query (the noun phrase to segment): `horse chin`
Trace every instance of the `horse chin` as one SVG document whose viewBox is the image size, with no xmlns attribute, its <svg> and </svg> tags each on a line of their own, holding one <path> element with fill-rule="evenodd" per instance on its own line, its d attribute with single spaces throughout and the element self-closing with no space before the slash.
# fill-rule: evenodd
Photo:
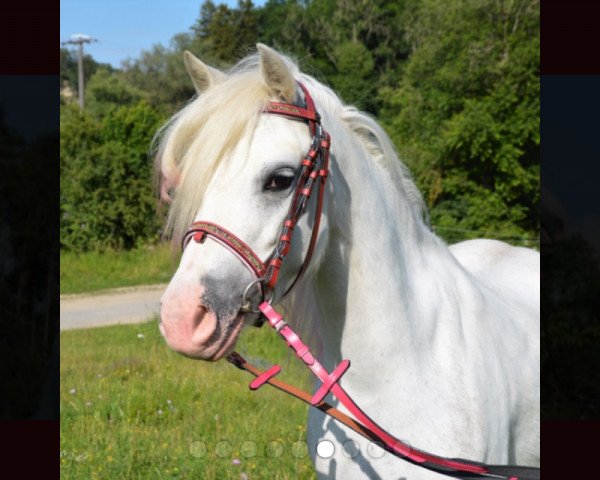
<svg viewBox="0 0 600 480">
<path fill-rule="evenodd" d="M 214 354 L 205 359 L 211 361 L 216 361 L 230 354 L 233 350 L 235 346 L 241 330 L 244 325 L 244 318 L 243 314 L 239 313 L 228 326 L 225 330 L 225 332 L 215 343 L 217 348 Z"/>
</svg>

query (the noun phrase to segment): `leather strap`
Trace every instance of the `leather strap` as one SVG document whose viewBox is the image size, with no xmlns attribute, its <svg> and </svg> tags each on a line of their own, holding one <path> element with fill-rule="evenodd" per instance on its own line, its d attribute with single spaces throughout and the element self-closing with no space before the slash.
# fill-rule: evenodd
<svg viewBox="0 0 600 480">
<path fill-rule="evenodd" d="M 466 461 L 458 461 L 431 454 L 414 448 L 391 435 L 380 427 L 364 412 L 358 406 L 338 383 L 337 379 L 332 381 L 331 375 L 310 352 L 309 348 L 283 319 L 268 302 L 260 304 L 259 309 L 267 319 L 269 323 L 296 353 L 299 358 L 306 364 L 313 373 L 338 399 L 360 423 L 376 434 L 379 440 L 399 455 L 420 464 L 427 463 L 440 467 L 466 472 L 481 474 L 489 472 L 486 467 Z"/>
<path fill-rule="evenodd" d="M 226 359 L 236 367 L 249 373 L 258 378 L 268 374 L 268 379 L 260 384 L 267 383 L 283 392 L 288 394 L 319 410 L 343 424 L 371 442 L 375 442 L 390 453 L 409 462 L 450 477 L 465 480 L 471 480 L 496 478 L 502 480 L 540 480 L 540 469 L 536 467 L 511 466 L 503 465 L 490 465 L 459 459 L 448 459 L 446 460 L 458 461 L 481 466 L 488 471 L 479 473 L 466 472 L 444 468 L 440 465 L 416 462 L 400 454 L 383 443 L 379 437 L 371 430 L 323 400 L 315 405 L 311 402 L 312 396 L 307 392 L 270 376 L 270 369 L 264 372 L 245 360 L 238 352 L 232 352 Z M 253 381 L 249 387 L 255 391 Z"/>
<path fill-rule="evenodd" d="M 322 167 L 318 172 L 318 196 L 315 211 L 314 223 L 313 223 L 310 241 L 306 256 L 296 276 L 290 285 L 286 290 L 282 297 L 285 298 L 293 288 L 305 272 L 312 258 L 318 236 L 322 211 L 324 196 L 325 186 L 329 170 L 329 154 L 330 138 L 329 134 L 325 132 L 327 144 L 325 146 L 322 142 L 321 146 L 324 150 L 323 155 L 323 163 Z"/>
<path fill-rule="evenodd" d="M 306 109 L 293 105 L 284 103 L 276 102 L 271 102 L 265 107 L 264 112 L 269 113 L 278 114 L 305 120 L 317 121 L 318 115 L 315 110 Z"/>
<path fill-rule="evenodd" d="M 322 401 L 316 404 L 311 404 L 312 395 L 294 386 L 271 377 L 262 383 L 267 383 L 276 388 L 320 410 L 339 421 L 371 441 L 378 441 L 379 439 L 374 433 L 344 413 L 338 410 L 326 402 Z M 257 378 L 268 371 L 264 372 L 245 360 L 240 354 L 234 351 L 225 358 L 237 368 L 248 372 Z"/>
<path fill-rule="evenodd" d="M 235 254 L 243 261 L 258 278 L 262 277 L 265 273 L 267 268 L 256 253 L 244 242 L 235 235 L 222 227 L 213 223 L 204 221 L 197 221 L 191 225 L 182 242 L 182 250 L 184 250 L 192 237 L 196 242 L 203 243 L 206 237 L 209 236 L 216 240 Z"/>
</svg>

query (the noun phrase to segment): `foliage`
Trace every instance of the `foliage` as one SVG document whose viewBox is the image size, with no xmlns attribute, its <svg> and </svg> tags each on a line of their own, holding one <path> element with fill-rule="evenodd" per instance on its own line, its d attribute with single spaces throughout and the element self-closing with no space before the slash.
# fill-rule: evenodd
<svg viewBox="0 0 600 480">
<path fill-rule="evenodd" d="M 61 337 L 61 371 L 60 394 L 61 420 L 60 450 L 61 478 L 176 479 L 314 479 L 314 471 L 305 446 L 307 406 L 268 386 L 256 392 L 249 391 L 247 385 L 253 377 L 223 361 L 214 363 L 193 361 L 167 349 L 154 321 L 148 323 L 62 332 Z M 255 362 L 264 368 L 274 363 L 282 364 L 282 379 L 304 389 L 309 388 L 308 376 L 298 361 L 288 355 L 288 349 L 272 331 L 264 329 L 245 329 L 238 344 L 238 351 Z"/>
<path fill-rule="evenodd" d="M 475 231 L 491 236 L 533 236 L 538 229 L 539 173 L 539 2 L 519 0 L 504 3 L 476 1 L 454 2 L 428 0 L 419 3 L 407 31 L 413 49 L 397 88 L 383 88 L 380 93 L 384 107 L 382 114 L 390 133 L 403 154 L 410 161 L 431 209 L 432 223 L 440 228 L 456 228 L 466 231 Z"/>
<path fill-rule="evenodd" d="M 144 92 L 146 101 L 156 110 L 165 116 L 173 113 L 193 96 L 195 92 L 183 63 L 183 51 L 187 49 L 195 50 L 189 34 L 180 34 L 173 37 L 171 49 L 160 45 L 155 45 L 151 50 L 142 52 L 138 59 L 125 61 L 123 65 L 123 79 L 137 90 Z"/>
<path fill-rule="evenodd" d="M 22 145 L 24 141 L 22 137 L 16 132 L 9 128 L 4 121 L 5 114 L 0 103 L 0 158 L 5 159 L 13 159 L 16 153 Z"/>
<path fill-rule="evenodd" d="M 137 105 L 122 107 L 111 111 L 101 124 L 86 113 L 81 113 L 74 108 L 63 109 L 61 126 L 61 246 L 66 249 L 82 251 L 91 249 L 118 248 L 129 248 L 157 240 L 159 236 L 159 224 L 156 214 L 156 201 L 152 189 L 152 175 L 147 154 L 150 141 L 160 122 L 160 116 L 148 105 L 141 100 Z"/>
<path fill-rule="evenodd" d="M 204 50 L 210 54 L 211 58 L 222 63 L 231 63 L 245 54 L 258 40 L 258 30 L 256 12 L 251 0 L 238 0 L 238 9 L 232 9 L 224 4 L 215 5 L 211 0 L 206 0 L 201 7 L 200 17 L 192 29 L 199 42 L 204 45 Z"/>
<path fill-rule="evenodd" d="M 147 96 L 143 91 L 131 85 L 123 78 L 122 74 L 113 73 L 105 68 L 99 68 L 91 78 L 87 85 L 86 92 L 86 109 L 97 117 L 104 117 L 112 110 L 124 105 L 130 105 L 138 102 Z"/>
<path fill-rule="evenodd" d="M 313 57 L 308 61 L 325 75 L 328 82 L 341 96 L 343 100 L 375 115 L 379 113 L 380 104 L 376 94 L 378 88 L 392 84 L 401 71 L 401 64 L 407 58 L 409 51 L 404 35 L 405 27 L 403 20 L 406 10 L 410 5 L 410 1 L 383 1 L 345 0 L 341 1 L 329 0 L 317 0 L 310 2 L 307 8 L 310 44 L 310 52 Z"/>
<path fill-rule="evenodd" d="M 344 100 L 376 116 L 386 128 L 402 157 L 411 169 L 427 201 L 435 230 L 449 242 L 482 236 L 504 239 L 529 246 L 537 245 L 540 153 L 539 140 L 539 0 L 400 0 L 269 0 L 259 8 L 246 0 L 241 0 L 233 7 L 207 0 L 199 6 L 199 15 L 188 31 L 175 35 L 168 46 L 157 45 L 134 59 L 126 60 L 119 71 L 91 63 L 87 95 L 90 117 L 79 126 L 70 126 L 73 135 L 64 144 L 95 143 L 94 156 L 118 168 L 132 152 L 128 146 L 100 145 L 106 140 L 104 122 L 116 108 L 136 106 L 142 99 L 164 120 L 195 95 L 182 60 L 183 50 L 190 50 L 207 63 L 223 70 L 251 51 L 258 40 L 299 58 L 302 69 L 330 85 Z M 86 228 L 110 229 L 108 219 L 123 216 L 105 191 L 103 208 L 113 212 L 104 223 L 86 223 Z M 72 78 L 74 57 L 63 49 L 61 53 L 61 77 Z M 97 182 L 113 180 L 120 175 L 97 172 Z M 79 149 L 68 158 L 86 155 L 93 150 Z M 136 142 L 136 159 L 148 147 Z"/>
</svg>

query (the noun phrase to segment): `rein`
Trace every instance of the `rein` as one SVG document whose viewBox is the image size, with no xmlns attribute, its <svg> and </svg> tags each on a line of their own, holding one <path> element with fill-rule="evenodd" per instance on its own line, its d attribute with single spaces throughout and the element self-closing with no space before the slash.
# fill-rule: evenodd
<svg viewBox="0 0 600 480">
<path fill-rule="evenodd" d="M 312 354 L 309 348 L 275 310 L 270 304 L 281 266 L 290 249 L 294 227 L 306 209 L 311 195 L 316 185 L 317 195 L 314 220 L 308 249 L 303 262 L 296 276 L 283 295 L 287 295 L 305 271 L 312 257 L 317 239 L 329 164 L 330 135 L 321 127 L 321 120 L 311 96 L 303 84 L 298 84 L 304 96 L 306 107 L 278 102 L 269 102 L 263 113 L 280 115 L 307 123 L 312 137 L 310 149 L 302 160 L 302 167 L 289 210 L 284 221 L 276 246 L 265 262 L 239 237 L 213 222 L 199 221 L 193 223 L 183 238 L 182 249 L 192 240 L 201 244 L 209 237 L 234 253 L 256 278 L 244 291 L 242 312 L 260 313 L 259 321 L 254 325 L 259 326 L 266 320 L 286 342 L 322 383 L 321 387 L 312 395 L 273 378 L 282 368 L 277 364 L 263 372 L 247 362 L 235 351 L 226 358 L 231 364 L 257 377 L 250 384 L 250 390 L 256 390 L 267 383 L 315 407 L 396 456 L 421 467 L 452 477 L 462 479 L 474 479 L 495 478 L 505 480 L 530 480 L 539 479 L 540 469 L 535 467 L 495 466 L 468 460 L 440 457 L 412 447 L 384 430 L 359 408 L 338 382 L 350 365 L 350 360 L 343 360 L 330 374 Z M 322 401 L 330 392 L 348 409 L 354 419 Z M 257 310 L 252 307 L 249 294 L 255 285 L 260 289 L 263 299 Z"/>
</svg>

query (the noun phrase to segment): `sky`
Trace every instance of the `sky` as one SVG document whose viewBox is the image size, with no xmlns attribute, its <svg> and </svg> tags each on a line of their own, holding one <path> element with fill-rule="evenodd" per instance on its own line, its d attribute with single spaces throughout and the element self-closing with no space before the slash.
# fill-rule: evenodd
<svg viewBox="0 0 600 480">
<path fill-rule="evenodd" d="M 109 63 L 115 67 L 120 67 L 122 61 L 128 58 L 136 58 L 142 50 L 148 50 L 155 44 L 169 45 L 170 39 L 176 34 L 188 31 L 198 17 L 203 0 L 60 0 L 60 38 L 61 42 L 69 39 L 72 34 L 83 33 L 99 40 L 95 43 L 84 45 L 85 53 L 91 54 L 94 59 L 101 63 Z M 234 7 L 237 6 L 237 0 L 229 0 L 223 1 L 213 0 L 215 4 L 224 3 Z M 255 5 L 263 5 L 266 0 L 254 0 Z"/>
</svg>

